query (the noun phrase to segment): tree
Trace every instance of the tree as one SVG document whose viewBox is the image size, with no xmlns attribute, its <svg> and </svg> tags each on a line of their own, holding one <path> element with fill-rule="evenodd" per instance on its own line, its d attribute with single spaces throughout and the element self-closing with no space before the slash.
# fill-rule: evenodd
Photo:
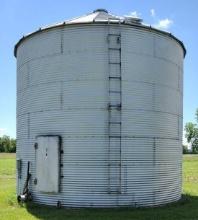
<svg viewBox="0 0 198 220">
<path fill-rule="evenodd" d="M 185 129 L 186 132 L 185 137 L 187 138 L 187 142 L 190 143 L 193 139 L 194 138 L 196 137 L 197 133 L 197 131 L 196 124 L 191 123 L 193 122 L 188 122 L 187 124 L 186 122 Z"/>
<path fill-rule="evenodd" d="M 2 138 L 0 136 L 0 152 L 4 152 L 4 148 L 2 142 Z"/>
<path fill-rule="evenodd" d="M 0 152 L 7 152 L 7 153 L 9 152 L 13 153 L 11 152 L 16 152 L 16 141 L 15 139 L 11 138 L 8 136 L 4 135 L 3 137 L 0 137 Z"/>
<path fill-rule="evenodd" d="M 16 152 L 16 139 L 11 138 L 10 141 L 11 148 L 10 149 L 11 154 L 12 153 Z"/>
<path fill-rule="evenodd" d="M 198 107 L 196 110 L 195 117 L 198 124 Z"/>
<path fill-rule="evenodd" d="M 193 124 L 192 122 L 188 122 L 187 124 L 186 122 L 185 129 L 186 132 L 185 137 L 187 138 L 187 142 L 191 144 L 192 148 L 192 152 L 194 153 L 198 153 L 198 129 L 197 124 Z M 197 123 L 198 123 L 198 109 L 197 109 L 195 114 Z"/>
<path fill-rule="evenodd" d="M 183 154 L 188 154 L 189 153 L 188 149 L 186 145 L 183 145 Z"/>
<path fill-rule="evenodd" d="M 196 154 L 198 154 L 198 137 L 193 141 L 192 146 L 192 152 Z"/>
<path fill-rule="evenodd" d="M 10 137 L 5 135 L 2 137 L 2 141 L 1 142 L 4 149 L 4 152 L 9 152 L 10 148 Z"/>
</svg>

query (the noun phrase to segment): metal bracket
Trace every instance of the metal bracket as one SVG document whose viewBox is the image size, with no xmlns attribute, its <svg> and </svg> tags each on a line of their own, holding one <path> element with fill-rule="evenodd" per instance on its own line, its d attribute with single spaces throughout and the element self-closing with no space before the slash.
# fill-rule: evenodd
<svg viewBox="0 0 198 220">
<path fill-rule="evenodd" d="M 34 146 L 35 150 L 38 149 L 38 143 L 35 143 Z"/>
</svg>

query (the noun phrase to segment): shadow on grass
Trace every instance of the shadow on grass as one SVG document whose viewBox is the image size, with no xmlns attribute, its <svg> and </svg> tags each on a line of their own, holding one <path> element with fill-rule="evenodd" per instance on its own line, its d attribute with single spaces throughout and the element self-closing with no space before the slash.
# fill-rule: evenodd
<svg viewBox="0 0 198 220">
<path fill-rule="evenodd" d="M 74 220 L 74 219 L 78 220 L 82 219 L 91 220 L 97 220 L 101 219 L 108 220 L 126 220 L 130 219 L 143 220 L 186 220 L 198 220 L 198 196 L 183 195 L 181 200 L 176 203 L 169 204 L 165 206 L 158 207 L 152 208 L 109 208 L 105 209 L 89 208 L 74 209 L 64 208 L 58 209 L 55 207 L 40 205 L 30 202 L 26 204 L 26 209 L 27 207 L 28 212 L 39 219 L 48 220 L 67 220 L 69 219 Z"/>
</svg>

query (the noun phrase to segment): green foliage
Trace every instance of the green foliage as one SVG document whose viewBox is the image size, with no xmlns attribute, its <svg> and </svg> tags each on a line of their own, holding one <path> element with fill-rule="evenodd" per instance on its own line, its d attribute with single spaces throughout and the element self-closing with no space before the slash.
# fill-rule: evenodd
<svg viewBox="0 0 198 220">
<path fill-rule="evenodd" d="M 185 129 L 186 133 L 185 137 L 187 138 L 188 144 L 189 142 L 192 146 L 192 153 L 197 154 L 198 154 L 198 125 L 196 124 L 191 123 L 193 122 L 188 122 L 187 124 L 186 122 Z M 197 109 L 195 114 L 197 123 L 198 123 L 198 109 Z"/>
<path fill-rule="evenodd" d="M 189 153 L 188 149 L 186 145 L 183 145 L 183 154 L 188 154 Z"/>
<path fill-rule="evenodd" d="M 187 123 L 186 123 L 185 127 L 186 135 L 185 135 L 187 139 L 188 143 L 190 143 L 192 139 L 196 137 L 197 133 L 197 129 L 196 124 L 191 123 L 193 122 L 189 122 Z"/>
<path fill-rule="evenodd" d="M 16 151 L 16 139 L 11 138 L 10 140 L 11 148 L 9 152 L 11 153 L 15 153 Z"/>
<path fill-rule="evenodd" d="M 16 152 L 16 139 L 11 138 L 8 136 L 4 135 L 3 137 L 0 137 L 0 152 L 12 153 Z"/>
<path fill-rule="evenodd" d="M 198 137 L 195 137 L 197 138 L 193 141 L 192 146 L 192 151 L 194 154 L 198 154 Z"/>
</svg>

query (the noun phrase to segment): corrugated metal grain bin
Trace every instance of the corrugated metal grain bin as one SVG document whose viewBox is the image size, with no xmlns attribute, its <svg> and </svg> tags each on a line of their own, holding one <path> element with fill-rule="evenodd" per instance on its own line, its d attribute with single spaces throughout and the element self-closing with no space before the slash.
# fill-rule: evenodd
<svg viewBox="0 0 198 220">
<path fill-rule="evenodd" d="M 66 22 L 42 28 L 22 38 L 15 46 L 15 55 L 17 59 L 17 195 L 22 194 L 27 175 L 27 169 L 29 163 L 28 188 L 32 195 L 33 201 L 44 204 L 54 205 L 58 204 L 67 207 L 88 207 L 155 206 L 179 200 L 181 196 L 182 178 L 182 133 L 183 61 L 185 50 L 183 43 L 170 34 L 142 24 L 141 20 L 129 17 L 123 17 L 113 16 L 103 9 L 98 9 L 92 13 Z"/>
</svg>

